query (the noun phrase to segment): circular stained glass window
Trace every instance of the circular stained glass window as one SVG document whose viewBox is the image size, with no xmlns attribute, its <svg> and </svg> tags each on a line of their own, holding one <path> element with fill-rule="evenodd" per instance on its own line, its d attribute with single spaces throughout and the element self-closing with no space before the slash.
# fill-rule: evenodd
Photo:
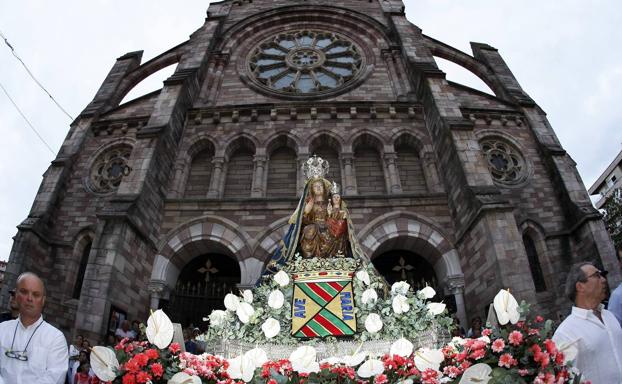
<svg viewBox="0 0 622 384">
<path fill-rule="evenodd" d="M 524 160 L 519 151 L 509 144 L 503 141 L 495 139 L 487 139 L 480 144 L 488 164 L 488 167 L 494 180 L 504 184 L 516 184 L 526 179 L 526 165 Z"/>
<path fill-rule="evenodd" d="M 345 37 L 334 33 L 305 30 L 279 34 L 266 40 L 254 49 L 249 60 L 249 69 L 254 79 L 265 87 L 281 93 L 295 95 L 311 95 L 329 91 L 338 88 L 354 79 L 360 71 L 362 66 L 362 57 L 356 45 Z"/>
<path fill-rule="evenodd" d="M 88 184 L 92 191 L 98 193 L 106 193 L 114 191 L 120 185 L 122 177 L 130 173 L 130 169 L 127 164 L 132 148 L 124 145 L 110 149 L 99 155 L 92 165 Z"/>
</svg>

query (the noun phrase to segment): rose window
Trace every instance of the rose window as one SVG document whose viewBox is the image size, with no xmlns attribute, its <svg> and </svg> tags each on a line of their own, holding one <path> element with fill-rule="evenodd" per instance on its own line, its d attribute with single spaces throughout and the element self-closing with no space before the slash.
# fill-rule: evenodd
<svg viewBox="0 0 622 384">
<path fill-rule="evenodd" d="M 122 177 L 129 174 L 130 169 L 127 164 L 132 148 L 128 146 L 123 146 L 111 149 L 98 156 L 91 168 L 89 185 L 94 192 L 101 193 L 105 193 L 113 191 L 120 185 Z"/>
<path fill-rule="evenodd" d="M 501 183 L 510 184 L 515 184 L 524 180 L 526 173 L 526 167 L 525 162 L 519 151 L 512 146 L 500 140 L 487 140 L 481 143 L 481 146 L 488 164 L 488 167 L 494 180 Z"/>
<path fill-rule="evenodd" d="M 356 45 L 344 37 L 333 33 L 317 31 L 300 31 L 277 35 L 261 43 L 250 56 L 249 65 L 253 78 L 262 85 L 272 90 L 287 94 L 311 95 L 328 91 L 335 89 L 351 81 L 360 72 L 362 65 L 362 58 Z"/>
</svg>

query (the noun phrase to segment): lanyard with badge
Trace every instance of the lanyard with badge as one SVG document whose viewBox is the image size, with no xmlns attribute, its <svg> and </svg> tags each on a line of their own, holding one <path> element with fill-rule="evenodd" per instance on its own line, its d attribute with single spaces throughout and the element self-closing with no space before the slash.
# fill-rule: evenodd
<svg viewBox="0 0 622 384">
<path fill-rule="evenodd" d="M 40 322 L 30 336 L 25 347 L 23 351 L 14 351 L 13 348 L 16 335 L 17 329 L 19 325 L 19 319 L 16 323 L 16 325 L 11 346 L 5 353 L 7 357 L 15 359 L 22 361 L 28 361 L 27 349 L 34 335 L 39 328 L 43 323 L 43 321 Z"/>
</svg>

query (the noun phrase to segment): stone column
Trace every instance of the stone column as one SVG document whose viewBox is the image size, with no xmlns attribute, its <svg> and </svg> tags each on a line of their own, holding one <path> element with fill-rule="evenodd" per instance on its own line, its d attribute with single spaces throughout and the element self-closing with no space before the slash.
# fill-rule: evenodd
<svg viewBox="0 0 622 384">
<path fill-rule="evenodd" d="M 159 280 L 151 280 L 148 285 L 148 290 L 150 294 L 150 306 L 151 310 L 155 311 L 155 310 L 159 309 L 159 304 L 161 299 L 164 299 L 168 291 L 168 287 L 165 281 Z"/>
<path fill-rule="evenodd" d="M 465 307 L 464 294 L 464 275 L 453 275 L 451 276 L 447 276 L 446 281 L 447 287 L 452 295 L 453 294 L 456 302 L 457 316 L 461 323 L 461 325 L 466 331 L 469 325 Z"/>
<path fill-rule="evenodd" d="M 254 156 L 254 169 L 252 185 L 251 190 L 251 197 L 264 197 L 266 188 L 265 181 L 266 180 L 265 176 L 266 156 L 263 154 L 258 154 Z"/>
<path fill-rule="evenodd" d="M 434 155 L 432 152 L 425 152 L 421 158 L 422 162 L 422 166 L 427 188 L 429 192 L 443 192 L 443 188 L 440 181 L 435 162 Z"/>
<path fill-rule="evenodd" d="M 221 184 L 222 170 L 224 162 L 224 157 L 214 157 L 212 161 L 212 166 L 213 168 L 207 196 L 209 198 L 219 198 L 221 195 L 221 187 L 220 189 Z"/>
<path fill-rule="evenodd" d="M 303 191 L 306 180 L 303 170 L 303 165 L 305 161 L 309 159 L 310 155 L 307 147 L 299 149 L 297 160 L 296 194 L 297 197 L 301 196 Z"/>
<path fill-rule="evenodd" d="M 398 98 L 402 93 L 400 82 L 396 72 L 394 60 L 391 50 L 382 50 L 382 58 L 384 59 L 389 75 L 389 79 L 391 83 L 394 94 Z"/>
<path fill-rule="evenodd" d="M 399 172 L 396 164 L 397 154 L 393 152 L 391 153 L 385 153 L 383 158 L 387 171 L 385 175 L 387 182 L 389 194 L 397 194 L 402 192 L 401 181 L 400 182 Z"/>
<path fill-rule="evenodd" d="M 354 157 L 352 153 L 341 153 L 340 160 L 343 166 L 342 168 L 344 173 L 343 179 L 344 183 L 342 190 L 344 196 L 354 195 L 358 195 L 355 175 L 353 167 Z"/>
</svg>

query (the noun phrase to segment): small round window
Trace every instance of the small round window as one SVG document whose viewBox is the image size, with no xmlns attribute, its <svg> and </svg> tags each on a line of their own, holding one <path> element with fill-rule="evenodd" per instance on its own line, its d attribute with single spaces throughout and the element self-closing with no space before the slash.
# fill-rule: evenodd
<svg viewBox="0 0 622 384">
<path fill-rule="evenodd" d="M 516 184 L 524 181 L 527 175 L 526 163 L 523 157 L 518 150 L 511 145 L 503 141 L 496 139 L 487 139 L 481 142 L 481 147 L 488 164 L 488 167 L 494 180 L 503 184 Z"/>
<path fill-rule="evenodd" d="M 96 158 L 91 167 L 88 183 L 89 188 L 94 192 L 99 193 L 108 193 L 114 191 L 120 185 L 122 177 L 129 174 L 130 169 L 127 164 L 132 148 L 126 145 L 123 145 L 106 150 Z"/>
<path fill-rule="evenodd" d="M 363 60 L 358 47 L 350 40 L 340 35 L 328 32 L 303 30 L 279 34 L 264 41 L 252 50 L 249 60 L 249 69 L 253 79 L 264 87 L 276 92 L 288 95 L 315 95 L 329 92 L 351 82 L 361 71 Z"/>
</svg>

